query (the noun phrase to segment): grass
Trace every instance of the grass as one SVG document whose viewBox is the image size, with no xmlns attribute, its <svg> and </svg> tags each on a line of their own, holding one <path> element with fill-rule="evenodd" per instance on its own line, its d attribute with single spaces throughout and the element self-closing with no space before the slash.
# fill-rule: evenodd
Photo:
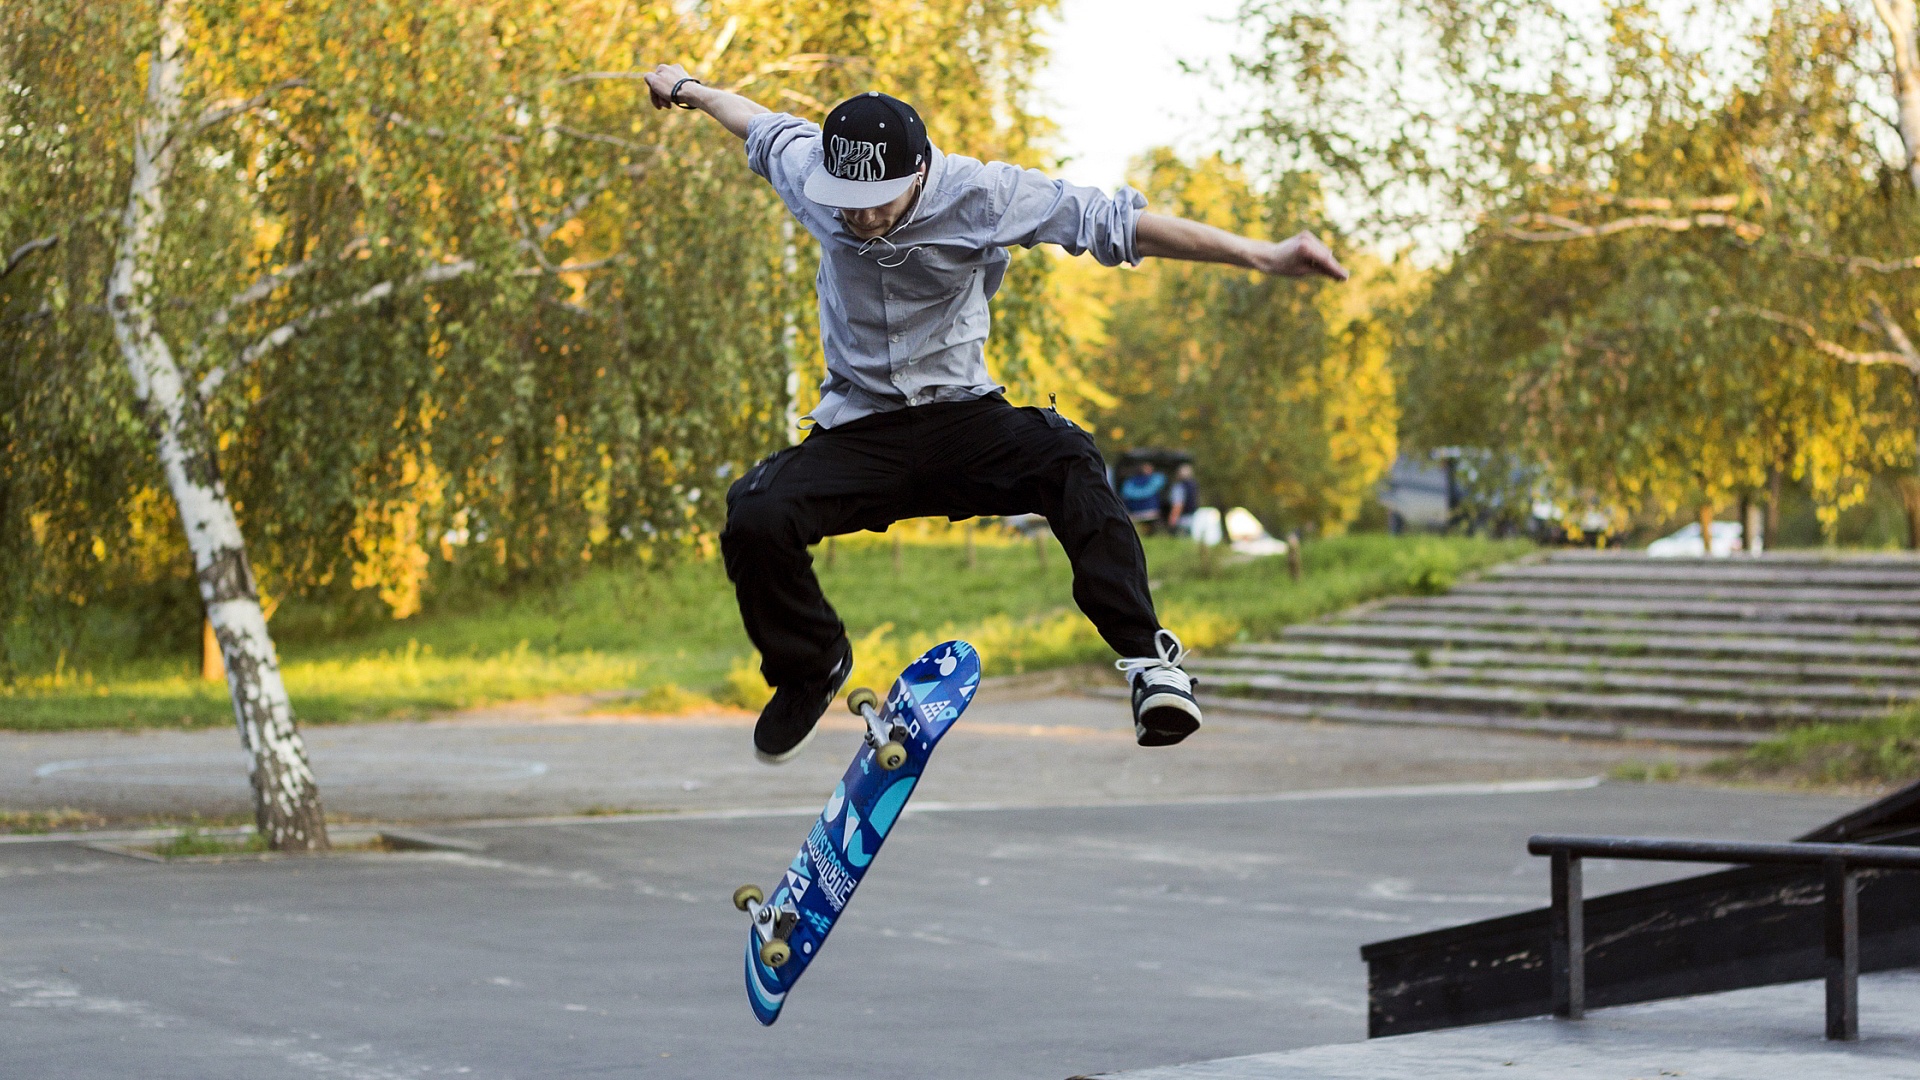
<svg viewBox="0 0 1920 1080">
<path fill-rule="evenodd" d="M 164 859 L 183 859 L 215 856 L 255 855 L 271 851 L 264 836 L 252 831 L 242 834 L 209 834 L 189 825 L 176 835 L 145 847 L 147 851 Z M 350 843 L 335 843 L 330 850 L 334 853 L 382 853 L 397 850 L 382 836 L 376 835 Z"/>
<path fill-rule="evenodd" d="M 1627 761 L 1613 767 L 1608 776 L 1622 782 L 1661 782 L 1689 778 L 1812 788 L 1870 789 L 1906 784 L 1920 778 L 1920 708 L 1908 708 L 1876 719 L 1842 724 L 1814 724 L 1795 728 L 1745 750 L 1699 766 L 1686 766 L 1670 761 L 1649 762 Z"/>
<path fill-rule="evenodd" d="M 1878 786 L 1905 783 L 1920 777 L 1920 708 L 1908 708 L 1878 719 L 1842 724 L 1818 724 L 1799 727 L 1737 755 L 1711 762 L 1704 770 L 1710 776 L 1737 780 L 1784 781 L 1803 786 Z"/>
<path fill-rule="evenodd" d="M 154 854 L 167 859 L 203 856 L 260 853 L 268 850 L 265 837 L 257 833 L 234 836 L 205 834 L 198 829 L 189 827 L 176 836 L 154 845 L 151 849 Z"/>
<path fill-rule="evenodd" d="M 1616 781 L 1641 783 L 1679 780 L 1685 771 L 1680 764 L 1670 761 L 1655 762 L 1627 761 L 1613 766 L 1609 771 L 1609 778 Z"/>
<path fill-rule="evenodd" d="M 30 834 L 86 830 L 101 827 L 107 823 L 107 819 L 99 814 L 71 808 L 60 808 L 51 810 L 0 810 L 0 834 Z"/>
<path fill-rule="evenodd" d="M 93 811 L 62 807 L 53 809 L 21 810 L 0 808 L 0 835 L 90 831 L 104 829 L 229 829 L 239 827 L 252 827 L 254 820 L 251 810 L 224 814 L 210 814 L 191 810 L 127 813 L 116 813 L 110 810 Z M 329 813 L 327 818 L 330 829 L 344 829 L 365 826 L 366 819 L 351 815 Z"/>
<path fill-rule="evenodd" d="M 492 600 L 467 611 L 428 613 L 351 635 L 282 635 L 283 674 L 302 722 L 323 723 L 414 716 L 502 701 L 611 690 L 633 698 L 628 707 L 686 709 L 714 702 L 756 709 L 766 695 L 721 567 L 710 559 L 655 569 L 598 568 L 561 587 Z M 904 528 L 897 572 L 892 537 L 851 536 L 815 553 L 821 579 L 855 639 L 858 681 L 883 685 L 917 652 L 948 637 L 965 637 L 979 647 L 989 674 L 1007 674 L 1112 658 L 1109 650 L 1070 602 L 1070 570 L 1059 547 L 980 531 L 970 569 L 959 529 Z M 1195 649 L 1266 636 L 1290 624 L 1384 595 L 1444 591 L 1461 573 L 1523 554 L 1527 544 L 1467 538 L 1360 535 L 1308 544 L 1302 580 L 1291 580 L 1285 557 L 1239 562 L 1205 559 L 1191 543 L 1158 539 L 1147 542 L 1150 571 L 1162 620 Z M 233 722 L 225 685 L 197 679 L 197 656 L 46 673 L 0 689 L 0 728 L 20 730 L 214 726 Z"/>
</svg>

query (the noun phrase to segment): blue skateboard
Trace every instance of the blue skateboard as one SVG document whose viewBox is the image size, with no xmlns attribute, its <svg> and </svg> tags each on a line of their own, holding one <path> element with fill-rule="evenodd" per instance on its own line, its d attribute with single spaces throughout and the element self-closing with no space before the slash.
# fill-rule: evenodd
<svg viewBox="0 0 1920 1080">
<path fill-rule="evenodd" d="M 847 696 L 849 708 L 867 722 L 862 746 L 769 899 L 754 885 L 743 885 L 733 893 L 735 906 L 749 914 L 751 926 L 745 954 L 745 981 L 751 1007 L 763 1026 L 776 1022 L 787 994 L 819 951 L 911 795 L 933 749 L 970 702 L 981 675 L 976 651 L 965 641 L 949 641 L 930 650 L 906 667 L 883 704 L 871 689 L 857 689 Z"/>
</svg>

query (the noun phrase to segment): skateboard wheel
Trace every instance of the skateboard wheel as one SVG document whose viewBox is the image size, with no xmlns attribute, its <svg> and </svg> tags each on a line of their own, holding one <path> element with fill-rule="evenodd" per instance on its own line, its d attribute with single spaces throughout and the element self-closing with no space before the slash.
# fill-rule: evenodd
<svg viewBox="0 0 1920 1080">
<path fill-rule="evenodd" d="M 890 771 L 900 768 L 906 762 L 908 755 L 907 749 L 899 743 L 889 742 L 876 751 L 876 760 L 883 769 Z"/>
<path fill-rule="evenodd" d="M 760 961 L 770 968 L 776 969 L 787 963 L 791 956 L 791 947 L 784 941 L 776 939 L 764 942 L 760 947 L 758 953 Z"/>
<path fill-rule="evenodd" d="M 863 706 L 878 709 L 880 705 L 880 700 L 877 694 L 871 688 L 861 687 L 850 692 L 847 699 L 848 708 L 855 715 L 862 715 Z"/>
<path fill-rule="evenodd" d="M 747 911 L 750 905 L 764 902 L 764 894 L 758 886 L 751 884 L 745 884 L 736 889 L 733 894 L 733 903 L 737 910 Z"/>
</svg>

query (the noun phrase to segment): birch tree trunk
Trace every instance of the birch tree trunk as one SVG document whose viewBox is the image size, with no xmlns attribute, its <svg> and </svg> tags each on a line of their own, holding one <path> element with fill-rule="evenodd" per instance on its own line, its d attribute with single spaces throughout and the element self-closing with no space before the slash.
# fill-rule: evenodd
<svg viewBox="0 0 1920 1080">
<path fill-rule="evenodd" d="M 1911 183 L 1920 191 L 1920 44 L 1915 40 L 1920 31 L 1920 12 L 1916 11 L 1916 0 L 1874 0 L 1874 7 L 1889 32 L 1894 73 L 1893 88 L 1898 108 L 1898 128 L 1907 156 L 1906 167 Z"/>
<path fill-rule="evenodd" d="M 183 0 L 167 0 L 161 9 L 159 39 L 151 58 L 146 106 L 136 128 L 133 171 L 107 297 L 116 340 L 131 374 L 194 560 L 198 588 L 221 651 L 241 739 L 249 755 L 257 826 L 272 850 L 301 851 L 329 848 L 319 795 L 291 709 L 231 501 L 218 474 L 214 440 L 198 395 L 191 391 L 154 317 L 157 304 L 156 270 L 167 209 L 165 187 L 186 133 L 180 122 L 187 50 Z"/>
</svg>

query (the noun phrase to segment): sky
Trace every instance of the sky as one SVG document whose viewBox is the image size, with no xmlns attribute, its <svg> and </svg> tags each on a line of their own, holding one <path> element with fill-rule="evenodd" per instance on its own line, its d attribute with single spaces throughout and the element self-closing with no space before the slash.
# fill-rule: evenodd
<svg viewBox="0 0 1920 1080">
<path fill-rule="evenodd" d="M 1066 0 L 1047 36 L 1053 59 L 1038 80 L 1039 108 L 1060 126 L 1059 150 L 1070 160 L 1054 173 L 1065 180 L 1109 189 L 1123 181 L 1128 160 L 1155 146 L 1171 145 L 1189 154 L 1219 147 L 1220 118 L 1235 111 L 1205 76 L 1182 73 L 1180 63 L 1225 65 L 1236 41 L 1236 30 L 1230 23 L 1242 0 Z"/>
</svg>

